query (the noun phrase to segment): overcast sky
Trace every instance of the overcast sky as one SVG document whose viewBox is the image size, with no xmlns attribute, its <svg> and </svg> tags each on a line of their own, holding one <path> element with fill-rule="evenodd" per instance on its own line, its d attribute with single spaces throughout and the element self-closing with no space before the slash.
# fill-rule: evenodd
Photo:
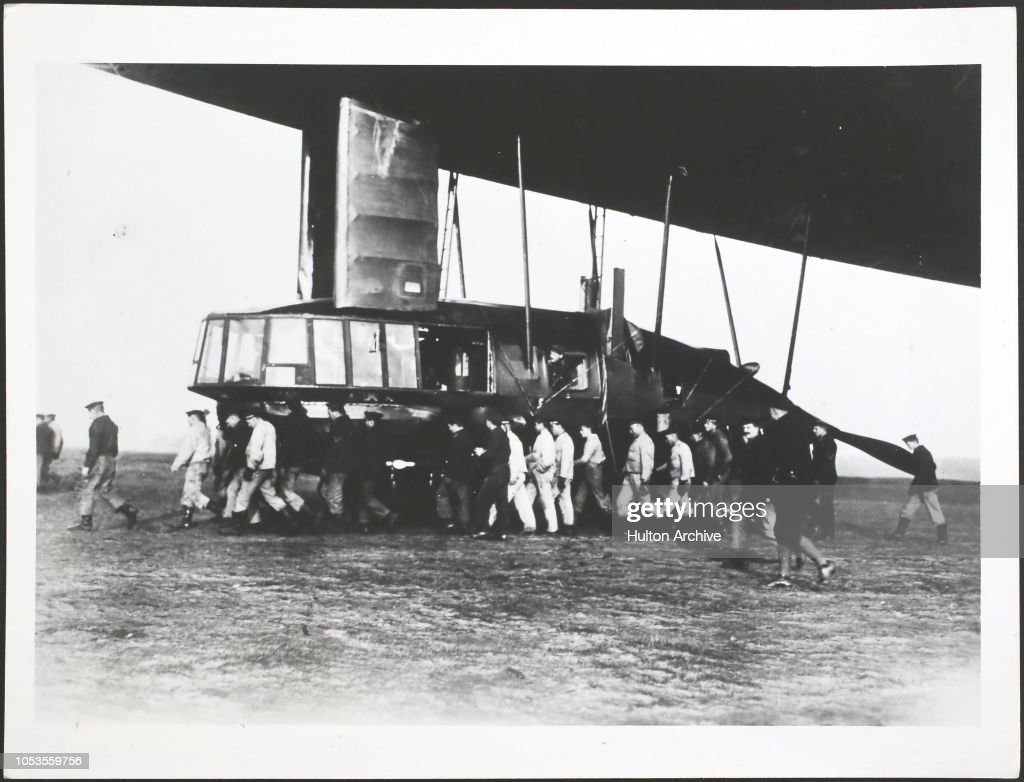
<svg viewBox="0 0 1024 782">
<path fill-rule="evenodd" d="M 171 450 L 181 433 L 187 407 L 213 404 L 186 391 L 199 322 L 210 311 L 285 303 L 294 298 L 299 216 L 300 132 L 74 65 L 38 68 L 37 158 L 38 402 L 41 410 L 58 413 L 69 445 L 84 444 L 87 422 L 82 404 L 102 397 L 121 428 L 124 449 Z M 946 477 L 975 477 L 979 446 L 979 290 L 861 268 L 811 257 L 808 266 L 791 390 L 794 402 L 844 429 L 892 441 L 916 430 L 939 458 Z M 799 272 L 799 255 L 720 238 L 743 360 L 761 363 L 759 379 L 779 389 L 782 384 Z M 521 305 L 522 287 L 517 191 L 463 177 L 460 198 L 468 298 Z M 670 240 L 664 332 L 691 345 L 730 348 L 729 331 L 711 235 L 673 227 Z M 533 303 L 541 308 L 574 309 L 579 305 L 579 279 L 590 267 L 586 205 L 529 193 L 528 208 Z M 605 269 L 626 268 L 626 316 L 643 327 L 653 327 L 662 229 L 659 223 L 609 212 L 607 223 Z M 887 468 L 841 445 L 839 470 L 848 474 L 895 474 Z M 443 212 L 446 175 L 442 175 L 440 203 Z"/>
</svg>

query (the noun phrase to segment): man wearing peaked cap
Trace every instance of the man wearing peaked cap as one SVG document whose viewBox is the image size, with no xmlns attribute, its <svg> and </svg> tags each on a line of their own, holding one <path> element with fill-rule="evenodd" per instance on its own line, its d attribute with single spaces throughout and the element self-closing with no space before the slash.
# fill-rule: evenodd
<svg viewBox="0 0 1024 782">
<path fill-rule="evenodd" d="M 52 437 L 44 414 L 36 414 L 37 473 L 37 490 L 49 482 L 49 465 L 52 460 Z"/>
<path fill-rule="evenodd" d="M 68 528 L 72 530 L 93 531 L 93 506 L 97 493 L 117 513 L 124 515 L 127 519 L 129 529 L 136 525 L 139 510 L 127 502 L 114 487 L 118 449 L 118 427 L 105 413 L 103 401 L 94 401 L 85 406 L 92 420 L 89 430 L 89 447 L 82 470 L 83 482 L 80 499 L 80 521 Z"/>
<path fill-rule="evenodd" d="M 259 405 L 254 405 L 243 410 L 243 415 L 252 430 L 245 449 L 245 463 L 242 474 L 242 482 L 237 491 L 232 514 L 232 524 L 221 528 L 219 534 L 236 536 L 245 534 L 249 523 L 249 511 L 254 495 L 258 492 L 271 511 L 281 516 L 286 521 L 286 531 L 290 533 L 298 529 L 299 523 L 292 510 L 277 493 L 274 483 L 277 463 L 277 437 L 275 428 Z"/>
<path fill-rule="evenodd" d="M 831 540 L 835 534 L 835 513 L 834 504 L 835 486 L 838 477 L 836 467 L 837 445 L 826 424 L 818 419 L 812 423 L 812 471 L 815 484 L 819 487 L 817 494 L 814 511 L 815 530 L 814 539 Z"/>
<path fill-rule="evenodd" d="M 181 528 L 188 529 L 192 527 L 195 509 L 205 509 L 209 504 L 209 498 L 202 493 L 202 484 L 208 473 L 213 455 L 213 444 L 211 434 L 206 422 L 206 411 L 194 409 L 187 411 L 188 427 L 177 454 L 170 468 L 171 472 L 176 472 L 184 466 L 186 467 L 181 498 L 182 517 Z"/>
<path fill-rule="evenodd" d="M 607 517 L 611 511 L 610 499 L 604 488 L 603 474 L 606 458 L 601 442 L 592 423 L 587 422 L 580 425 L 580 432 L 584 443 L 581 456 L 574 461 L 581 467 L 582 475 L 574 496 L 574 511 L 577 516 L 582 516 L 588 497 L 592 498 L 602 514 Z"/>
<path fill-rule="evenodd" d="M 473 450 L 480 459 L 485 478 L 478 491 L 473 516 L 473 523 L 476 529 L 475 537 L 481 539 L 499 540 L 503 541 L 507 539 L 507 511 L 510 474 L 509 460 L 510 456 L 510 444 L 506 434 L 500 426 L 500 416 L 490 412 L 486 418 L 488 437 L 486 447 L 478 447 Z M 493 506 L 496 512 L 493 527 L 489 523 L 490 511 Z"/>
<path fill-rule="evenodd" d="M 364 425 L 357 448 L 360 455 L 360 461 L 356 468 L 356 480 L 359 487 L 358 522 L 361 532 L 368 532 L 371 518 L 383 522 L 391 531 L 397 527 L 397 514 L 388 507 L 378 496 L 390 449 L 388 441 L 378 425 L 384 416 L 380 412 L 371 410 L 364 413 Z"/>
<path fill-rule="evenodd" d="M 450 436 L 444 448 L 444 463 L 438 485 L 435 492 L 435 503 L 438 516 L 444 525 L 444 531 L 449 534 L 465 534 L 470 531 L 471 497 L 470 483 L 474 471 L 472 460 L 474 443 L 470 432 L 466 430 L 460 416 L 450 414 L 445 417 Z"/>
<path fill-rule="evenodd" d="M 885 535 L 888 540 L 903 540 L 914 514 L 923 504 L 936 530 L 936 540 L 941 545 L 945 545 L 948 541 L 946 521 L 937 496 L 937 466 L 931 453 L 920 441 L 917 434 L 909 434 L 902 439 L 912 454 L 913 460 L 914 476 L 908 491 L 909 498 L 901 510 L 898 519 L 897 528 Z"/>
</svg>

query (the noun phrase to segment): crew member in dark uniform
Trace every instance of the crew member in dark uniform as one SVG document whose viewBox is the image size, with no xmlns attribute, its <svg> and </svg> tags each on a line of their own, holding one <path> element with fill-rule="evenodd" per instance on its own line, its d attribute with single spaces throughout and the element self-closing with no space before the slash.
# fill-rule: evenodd
<svg viewBox="0 0 1024 782">
<path fill-rule="evenodd" d="M 807 428 L 799 419 L 784 408 L 772 406 L 769 411 L 773 422 L 766 434 L 774 468 L 774 483 L 778 488 L 773 491 L 772 499 L 776 512 L 774 531 L 778 548 L 779 576 L 767 585 L 771 587 L 791 587 L 789 568 L 789 554 L 805 555 L 818 566 L 820 583 L 826 583 L 837 569 L 832 561 L 824 559 L 814 545 L 803 533 L 810 511 L 810 494 L 812 482 L 812 469 Z"/>
<path fill-rule="evenodd" d="M 903 438 L 907 447 L 912 451 L 914 476 L 908 491 L 909 498 L 899 514 L 897 529 L 885 534 L 888 540 L 903 540 L 913 515 L 922 504 L 935 526 L 937 542 L 941 545 L 947 544 L 948 540 L 946 521 L 937 496 L 937 466 L 929 450 L 920 443 L 916 433 Z"/>
<path fill-rule="evenodd" d="M 510 478 L 509 458 L 511 453 L 509 440 L 503 429 L 499 426 L 500 418 L 490 413 L 486 419 L 486 426 L 488 431 L 486 447 L 477 447 L 474 452 L 480 459 L 484 475 L 476 500 L 474 519 L 475 537 L 482 539 L 499 540 L 503 541 L 507 539 L 508 516 L 508 489 Z M 487 529 L 491 506 L 495 506 L 496 516 L 493 527 Z"/>
<path fill-rule="evenodd" d="M 444 531 L 450 534 L 465 534 L 469 532 L 470 524 L 471 498 L 470 485 L 473 472 L 473 440 L 471 434 L 465 429 L 462 421 L 452 417 L 447 424 L 451 436 L 445 447 L 442 473 L 435 495 L 438 516 L 444 525 Z"/>
<path fill-rule="evenodd" d="M 293 400 L 286 404 L 290 412 L 286 417 L 275 417 L 273 421 L 278 437 L 278 445 L 276 475 L 276 487 L 279 494 L 296 514 L 295 518 L 304 526 L 311 526 L 312 522 L 311 516 L 305 509 L 305 501 L 295 490 L 297 482 L 305 464 L 313 459 L 316 450 L 317 438 L 312 422 L 301 402 Z"/>
<path fill-rule="evenodd" d="M 331 420 L 327 447 L 322 466 L 320 483 L 318 487 L 318 491 L 326 506 L 327 514 L 335 525 L 341 527 L 353 519 L 350 497 L 346 497 L 346 482 L 354 473 L 359 455 L 357 451 L 357 436 L 354 423 L 348 415 L 342 403 L 333 403 L 328 406 L 329 416 Z"/>
<path fill-rule="evenodd" d="M 37 467 L 37 489 L 41 488 L 50 481 L 49 466 L 53 459 L 53 442 L 52 432 L 46 421 L 46 417 L 38 413 L 36 417 Z"/>
<path fill-rule="evenodd" d="M 378 487 L 385 472 L 388 448 L 384 434 L 378 427 L 384 415 L 375 411 L 368 411 L 364 417 L 364 427 L 358 446 L 357 478 L 359 489 L 359 503 L 358 522 L 362 532 L 368 531 L 372 516 L 385 523 L 391 530 L 397 526 L 397 515 L 377 497 Z"/>
<path fill-rule="evenodd" d="M 138 509 L 127 502 L 114 487 L 118 449 L 118 426 L 105 414 L 103 401 L 95 401 L 85 406 L 92 419 L 89 431 L 89 447 L 82 470 L 83 483 L 80 501 L 80 521 L 68 528 L 72 530 L 93 531 L 93 504 L 97 493 L 115 512 L 125 515 L 129 530 L 137 523 Z"/>
<path fill-rule="evenodd" d="M 733 457 L 727 435 L 719 428 L 716 419 L 708 418 L 703 421 L 704 436 L 703 441 L 707 450 L 712 457 L 705 481 L 709 485 L 721 485 L 727 483 L 729 479 Z"/>
<path fill-rule="evenodd" d="M 698 425 L 690 434 L 690 444 L 692 453 L 694 472 L 693 483 L 698 486 L 706 486 L 713 483 L 715 474 L 716 451 L 715 446 L 706 435 L 702 427 Z"/>
<path fill-rule="evenodd" d="M 774 469 L 767 439 L 757 421 L 749 418 L 742 423 L 742 433 L 732 450 L 730 477 L 731 484 L 737 493 L 729 499 L 755 504 L 765 503 L 765 514 L 749 517 L 745 520 L 768 540 L 775 542 L 774 530 L 775 512 L 769 500 L 766 487 L 773 483 Z M 750 566 L 747 558 L 734 557 L 724 561 L 723 566 L 744 571 Z M 737 534 L 733 540 L 734 548 L 741 548 L 743 535 Z M 740 525 L 733 525 L 735 530 Z"/>
<path fill-rule="evenodd" d="M 243 473 L 246 467 L 246 450 L 251 434 L 251 430 L 238 411 L 232 410 L 223 414 L 223 420 L 218 429 L 213 469 L 215 481 L 214 486 L 215 499 L 211 503 L 211 508 L 218 512 L 226 521 L 231 519 L 238 492 L 243 482 Z"/>
<path fill-rule="evenodd" d="M 811 446 L 812 472 L 814 480 L 818 487 L 815 509 L 815 521 L 814 540 L 834 540 L 835 530 L 835 485 L 837 481 L 836 461 L 837 447 L 836 443 L 823 422 L 817 420 L 812 428 L 813 439 Z"/>
</svg>

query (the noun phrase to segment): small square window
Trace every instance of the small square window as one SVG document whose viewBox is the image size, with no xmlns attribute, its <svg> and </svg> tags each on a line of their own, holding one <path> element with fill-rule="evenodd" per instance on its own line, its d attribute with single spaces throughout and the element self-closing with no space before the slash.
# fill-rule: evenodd
<svg viewBox="0 0 1024 782">
<path fill-rule="evenodd" d="M 308 351 L 306 321 L 301 318 L 271 318 L 270 323 L 270 341 L 268 359 L 268 363 L 275 364 L 308 364 Z"/>
</svg>

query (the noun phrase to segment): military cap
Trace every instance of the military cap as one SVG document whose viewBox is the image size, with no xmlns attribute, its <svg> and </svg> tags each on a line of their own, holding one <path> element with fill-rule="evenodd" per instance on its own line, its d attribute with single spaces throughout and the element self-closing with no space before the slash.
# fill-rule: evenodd
<svg viewBox="0 0 1024 782">
<path fill-rule="evenodd" d="M 205 421 L 207 413 L 207 411 L 197 409 L 187 410 L 186 415 L 189 416 L 193 416 Z"/>
<path fill-rule="evenodd" d="M 90 411 L 97 407 L 104 407 L 104 401 L 93 401 L 84 406 L 86 410 Z"/>
<path fill-rule="evenodd" d="M 523 427 L 527 425 L 527 420 L 524 416 L 520 415 L 515 415 L 511 417 L 510 422 L 513 426 L 519 426 Z"/>
<path fill-rule="evenodd" d="M 330 402 L 326 404 L 328 409 L 337 412 L 346 412 L 344 402 Z"/>
<path fill-rule="evenodd" d="M 905 442 L 912 441 L 919 441 L 917 434 L 911 433 L 901 439 Z"/>
<path fill-rule="evenodd" d="M 384 418 L 383 414 L 377 411 L 367 411 L 364 415 L 364 420 L 369 420 L 378 421 Z"/>
</svg>

